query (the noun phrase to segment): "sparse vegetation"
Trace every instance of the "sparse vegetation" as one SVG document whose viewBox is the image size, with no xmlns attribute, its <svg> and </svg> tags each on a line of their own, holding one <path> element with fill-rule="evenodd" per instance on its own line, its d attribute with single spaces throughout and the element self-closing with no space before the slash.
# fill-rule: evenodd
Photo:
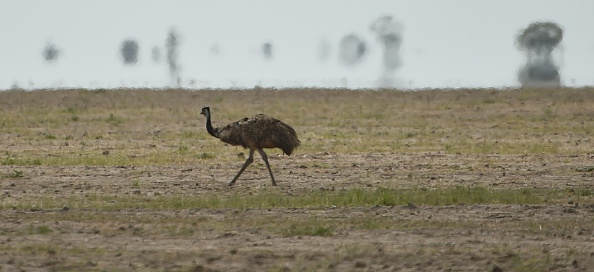
<svg viewBox="0 0 594 272">
<path fill-rule="evenodd" d="M 591 215 L 594 204 L 591 128 L 594 124 L 594 89 L 448 90 L 427 90 L 419 92 L 326 90 L 307 89 L 274 91 L 260 88 L 248 91 L 224 90 L 185 91 L 181 90 L 73 90 L 18 92 L 0 92 L 0 215 L 0 262 L 4 270 L 101 271 L 236 271 L 240 270 L 285 271 L 417 270 L 422 271 L 498 271 L 584 270 L 592 264 L 594 221 Z M 262 111 L 293 125 L 303 143 L 291 157 L 279 159 L 280 150 L 269 150 L 273 168 L 280 175 L 278 187 L 267 186 L 265 165 L 258 159 L 233 190 L 223 186 L 247 157 L 245 149 L 225 146 L 207 134 L 199 110 L 205 104 L 217 110 L 216 126 Z"/>
<path fill-rule="evenodd" d="M 45 234 L 49 234 L 53 232 L 51 228 L 49 226 L 45 225 L 40 225 L 34 226 L 36 225 L 30 225 L 27 229 L 27 233 L 31 235 L 39 234 L 43 235 Z"/>
<path fill-rule="evenodd" d="M 203 160 L 212 159 L 216 157 L 212 154 L 206 153 L 202 153 L 197 155 L 197 159 L 198 158 Z"/>
<path fill-rule="evenodd" d="M 59 198 L 43 196 L 28 200 L 23 200 L 13 203 L 6 201 L 0 204 L 1 209 L 10 209 L 29 210 L 35 208 L 43 210 L 55 210 L 65 206 L 80 209 L 115 211 L 125 209 L 149 209 L 154 211 L 198 208 L 203 209 L 219 209 L 223 208 L 244 209 L 289 208 L 367 207 L 372 206 L 405 206 L 409 205 L 430 206 L 438 206 L 484 204 L 513 204 L 526 205 L 549 204 L 562 204 L 570 198 L 579 203 L 594 203 L 594 191 L 588 188 L 574 189 L 536 189 L 532 188 L 514 189 L 495 189 L 480 187 L 457 187 L 434 188 L 430 189 L 424 188 L 398 189 L 383 188 L 371 189 L 348 189 L 336 191 L 309 191 L 305 190 L 294 196 L 287 196 L 281 193 L 262 191 L 256 194 L 245 195 L 238 192 L 227 195 L 212 195 L 203 197 L 159 196 L 148 198 L 144 196 L 113 196 L 97 194 L 87 195 L 83 198 L 77 197 L 67 197 Z M 133 179 L 130 187 L 137 188 L 141 187 L 140 179 Z"/>
<path fill-rule="evenodd" d="M 281 228 L 281 234 L 288 236 L 332 236 L 334 233 L 334 227 L 326 223 L 321 222 L 315 219 L 311 219 L 308 221 L 301 221 L 292 223 L 287 227 Z"/>
<path fill-rule="evenodd" d="M 13 170 L 13 172 L 11 173 L 6 175 L 7 178 L 20 178 L 24 177 L 24 175 L 23 171 L 19 170 Z"/>
<path fill-rule="evenodd" d="M 44 139 L 55 140 L 70 135 L 77 140 L 84 141 L 89 148 L 107 143 L 118 146 L 124 154 L 133 154 L 139 145 L 127 143 L 130 139 L 147 142 L 155 141 L 191 143 L 203 153 L 238 152 L 232 148 L 222 149 L 206 134 L 198 114 L 201 105 L 208 104 L 217 110 L 217 124 L 226 124 L 250 113 L 265 112 L 294 125 L 304 144 L 299 149 L 299 153 L 328 152 L 346 153 L 361 152 L 421 152 L 440 151 L 456 154 L 546 154 L 573 155 L 594 147 L 594 141 L 589 141 L 594 107 L 589 102 L 594 95 L 594 89 L 579 89 L 541 90 L 535 89 L 500 91 L 492 90 L 421 91 L 417 92 L 322 90 L 240 91 L 148 91 L 136 90 L 114 91 L 77 91 L 1 92 L 0 97 L 2 120 L 1 132 L 9 133 L 5 137 L 18 135 L 19 143 L 35 142 L 40 129 Z M 159 156 L 158 160 L 141 160 L 142 156 L 128 156 L 125 162 L 117 160 L 112 164 L 175 164 L 201 160 L 192 151 L 172 156 Z M 49 152 L 57 156 L 78 156 L 81 150 L 65 149 L 56 145 L 47 147 Z M 72 160 L 49 160 L 43 164 L 57 165 L 61 163 L 85 165 L 94 159 L 85 154 L 78 164 Z M 30 153 L 18 155 L 25 161 L 40 154 Z M 12 153 L 20 145 L 13 145 L 6 149 Z M 283 107 L 277 106 L 276 100 L 283 100 Z M 163 150 L 171 155 L 175 150 Z M 39 101 L 44 101 L 43 107 L 38 105 Z M 220 106 L 221 97 L 226 97 Z"/>
</svg>

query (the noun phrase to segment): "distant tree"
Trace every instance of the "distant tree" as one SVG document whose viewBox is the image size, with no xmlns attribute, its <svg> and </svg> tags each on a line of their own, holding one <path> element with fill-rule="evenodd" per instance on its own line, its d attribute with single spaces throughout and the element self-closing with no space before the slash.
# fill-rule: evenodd
<svg viewBox="0 0 594 272">
<path fill-rule="evenodd" d="M 366 53 L 367 47 L 365 41 L 361 38 L 355 34 L 350 34 L 345 36 L 340 40 L 339 47 L 339 58 L 344 64 L 349 65 L 353 65 L 357 64 L 362 60 Z"/>
<path fill-rule="evenodd" d="M 379 88 L 390 88 L 397 87 L 397 81 L 394 73 L 403 63 L 399 53 L 403 38 L 403 25 L 391 15 L 383 15 L 372 21 L 369 30 L 374 34 L 381 45 L 382 49 L 382 71 L 377 81 Z"/>
<path fill-rule="evenodd" d="M 139 46 L 137 42 L 137 41 L 131 39 L 127 39 L 122 42 L 122 44 L 121 49 L 120 49 L 123 62 L 126 65 L 132 65 L 136 64 L 138 60 L 138 56 Z"/>
<path fill-rule="evenodd" d="M 43 50 L 42 55 L 45 61 L 49 63 L 51 63 L 57 60 L 60 52 L 59 51 L 55 45 L 49 42 L 48 42 Z"/>
<path fill-rule="evenodd" d="M 516 45 L 522 50 L 531 50 L 543 54 L 550 54 L 553 50 L 561 41 L 563 37 L 563 29 L 557 24 L 553 22 L 535 22 L 530 24 L 527 28 L 521 30 L 516 39 Z"/>
<path fill-rule="evenodd" d="M 526 54 L 526 63 L 522 66 L 518 72 L 518 79 L 522 86 L 529 86 L 533 87 L 544 86 L 560 86 L 561 84 L 559 71 L 560 67 L 555 62 L 553 58 L 553 53 L 563 39 L 563 31 L 562 27 L 554 22 L 534 22 L 524 29 L 520 31 L 516 38 L 516 46 Z"/>
<path fill-rule="evenodd" d="M 171 28 L 167 35 L 166 44 L 166 57 L 169 68 L 171 79 L 174 84 L 179 84 L 179 72 L 180 68 L 178 63 L 179 53 L 178 51 L 180 40 L 179 34 L 175 30 L 174 28 Z"/>
<path fill-rule="evenodd" d="M 374 20 L 370 26 L 370 30 L 374 33 L 382 45 L 383 49 L 382 56 L 383 66 L 384 72 L 392 72 L 399 68 L 402 64 L 402 61 L 399 55 L 399 53 L 403 38 L 403 24 L 396 20 L 390 15 L 384 15 Z"/>
<path fill-rule="evenodd" d="M 273 57 L 273 46 L 271 42 L 265 42 L 262 46 L 262 54 L 265 59 L 272 59 Z"/>
</svg>

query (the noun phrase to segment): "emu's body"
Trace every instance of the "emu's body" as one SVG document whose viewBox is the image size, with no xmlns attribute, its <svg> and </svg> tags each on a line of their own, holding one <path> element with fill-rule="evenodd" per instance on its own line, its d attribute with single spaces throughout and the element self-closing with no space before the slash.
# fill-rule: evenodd
<svg viewBox="0 0 594 272">
<path fill-rule="evenodd" d="M 248 158 L 238 173 L 227 186 L 232 186 L 243 172 L 253 161 L 253 157 L 254 151 L 258 151 L 265 163 L 272 179 L 272 185 L 277 186 L 265 152 L 263 148 L 280 148 L 286 155 L 291 155 L 294 149 L 300 145 L 300 141 L 297 137 L 295 130 L 290 126 L 279 120 L 263 114 L 258 114 L 251 117 L 242 119 L 222 127 L 213 128 L 211 121 L 210 107 L 204 107 L 200 113 L 206 116 L 206 126 L 208 133 L 226 143 L 237 146 L 240 145 L 251 150 Z"/>
</svg>

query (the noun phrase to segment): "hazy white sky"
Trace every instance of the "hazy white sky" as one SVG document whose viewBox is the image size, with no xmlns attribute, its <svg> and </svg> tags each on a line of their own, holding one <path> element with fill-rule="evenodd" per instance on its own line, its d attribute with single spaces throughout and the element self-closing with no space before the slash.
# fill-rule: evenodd
<svg viewBox="0 0 594 272">
<path fill-rule="evenodd" d="M 188 87 L 250 87 L 254 85 L 275 86 L 374 87 L 381 73 L 381 46 L 369 29 L 370 22 L 382 15 L 392 15 L 404 25 L 403 41 L 400 53 L 404 65 L 395 73 L 399 86 L 409 88 L 444 87 L 493 87 L 518 86 L 516 72 L 524 62 L 524 56 L 514 45 L 514 39 L 519 31 L 535 21 L 553 21 L 562 26 L 565 34 L 557 56 L 564 85 L 594 85 L 594 0 L 553 1 L 539 0 L 504 1 L 482 0 L 390 0 L 386 1 L 312 0 L 289 1 L 273 0 L 178 1 L 154 0 L 0 0 L 0 89 L 10 88 L 15 83 L 24 88 L 65 87 L 164 87 L 170 83 L 166 63 L 154 63 L 150 57 L 151 48 L 158 45 L 163 51 L 167 31 L 174 26 L 181 35 L 180 57 L 182 84 Z M 349 33 L 356 33 L 367 41 L 368 53 L 363 62 L 354 67 L 343 67 L 337 59 L 337 46 L 340 38 Z M 135 38 L 140 46 L 140 60 L 135 66 L 124 66 L 119 58 L 119 48 L 124 38 Z M 62 51 L 56 63 L 47 64 L 40 53 L 48 42 L 55 44 Z M 331 45 L 331 56 L 326 62 L 317 59 L 318 47 L 323 39 Z M 263 42 L 272 42 L 274 59 L 266 60 L 258 53 Z M 212 54 L 210 50 L 214 44 L 219 44 L 220 54 Z"/>
</svg>

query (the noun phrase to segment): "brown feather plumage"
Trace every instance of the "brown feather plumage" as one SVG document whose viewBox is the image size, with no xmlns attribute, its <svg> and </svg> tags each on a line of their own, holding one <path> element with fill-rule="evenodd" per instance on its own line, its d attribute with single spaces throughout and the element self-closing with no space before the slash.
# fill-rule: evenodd
<svg viewBox="0 0 594 272">
<path fill-rule="evenodd" d="M 294 149 L 300 145 L 300 143 L 295 131 L 292 127 L 281 121 L 272 117 L 262 114 L 258 114 L 249 118 L 244 118 L 225 126 L 221 127 L 215 128 L 215 133 L 220 140 L 231 145 L 240 145 L 246 148 L 254 149 L 273 148 L 280 148 L 286 155 L 291 155 Z"/>
<path fill-rule="evenodd" d="M 289 125 L 279 120 L 264 114 L 258 114 L 248 118 L 244 118 L 237 121 L 221 127 L 213 128 L 211 123 L 210 108 L 204 107 L 201 113 L 207 117 L 207 131 L 213 136 L 226 143 L 237 146 L 242 146 L 250 149 L 250 156 L 242 168 L 239 173 L 229 185 L 232 185 L 242 172 L 251 162 L 254 150 L 258 150 L 265 161 L 269 170 L 274 185 L 276 185 L 265 154 L 263 148 L 280 148 L 286 155 L 291 155 L 296 147 L 301 143 L 294 129 Z"/>
</svg>

